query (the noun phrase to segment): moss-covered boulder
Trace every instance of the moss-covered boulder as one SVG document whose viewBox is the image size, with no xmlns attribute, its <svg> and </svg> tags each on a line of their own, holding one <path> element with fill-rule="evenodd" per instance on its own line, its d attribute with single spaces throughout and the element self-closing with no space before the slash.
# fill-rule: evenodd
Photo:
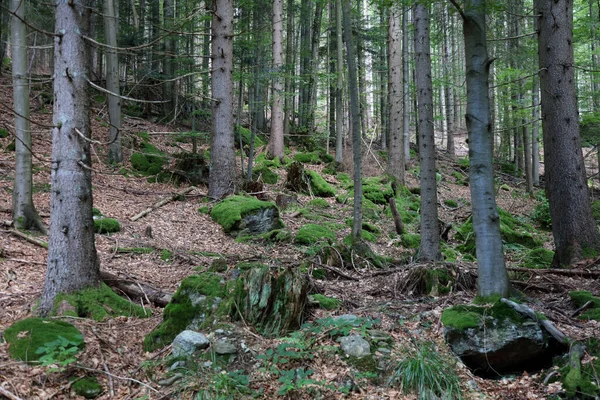
<svg viewBox="0 0 600 400">
<path fill-rule="evenodd" d="M 81 332 L 73 325 L 67 322 L 53 319 L 29 318 L 16 322 L 4 331 L 3 335 L 6 341 L 9 345 L 8 351 L 10 356 L 14 359 L 29 362 L 35 362 L 48 353 L 40 350 L 48 347 L 51 352 L 52 343 L 62 338 L 66 339 L 81 352 L 85 346 Z"/>
<path fill-rule="evenodd" d="M 580 316 L 581 319 L 592 319 L 600 322 L 600 297 L 593 296 L 589 291 L 580 290 L 578 291 L 571 291 L 569 294 L 573 302 L 577 307 L 581 307 L 588 302 L 591 302 L 591 307 L 582 313 Z"/>
<path fill-rule="evenodd" d="M 253 169 L 252 174 L 254 180 L 260 180 L 267 184 L 275 184 L 279 181 L 279 176 L 268 167 L 266 166 L 259 166 Z"/>
<path fill-rule="evenodd" d="M 118 295 L 103 282 L 97 287 L 91 287 L 69 294 L 59 294 L 56 298 L 53 310 L 53 314 L 61 314 L 77 317 L 86 318 L 90 318 L 96 321 L 102 321 L 108 318 L 121 316 L 145 318 L 151 316 L 151 311 L 129 301 Z M 65 307 L 66 302 L 71 307 Z M 61 310 L 68 310 L 64 312 Z"/>
<path fill-rule="evenodd" d="M 496 376 L 503 373 L 529 371 L 551 365 L 552 359 L 557 353 L 564 350 L 537 322 L 524 317 L 507 304 L 497 301 L 491 307 L 468 305 L 459 305 L 451 307 L 443 311 L 442 316 L 445 338 L 454 353 L 459 356 L 465 365 L 478 375 L 483 376 Z"/>
<path fill-rule="evenodd" d="M 299 329 L 303 322 L 307 309 L 308 297 L 307 293 L 309 283 L 307 276 L 292 268 L 281 271 L 264 266 L 258 266 L 250 269 L 238 280 L 234 305 L 238 307 L 239 314 L 233 315 L 242 315 L 245 321 L 253 326 L 264 336 L 281 336 L 293 330 Z"/>
<path fill-rule="evenodd" d="M 275 229 L 279 229 L 283 227 L 283 223 L 279 216 L 279 211 L 274 203 L 259 200 L 253 197 L 246 197 L 237 195 L 226 198 L 214 206 L 210 214 L 213 219 L 222 226 L 225 232 L 235 236 L 239 235 L 244 236 L 262 234 Z"/>
<path fill-rule="evenodd" d="M 235 145 L 238 149 L 241 142 L 243 147 L 248 148 L 250 147 L 252 139 L 252 131 L 240 125 L 235 125 Z M 265 141 L 258 135 L 255 135 L 254 140 L 254 147 L 257 148 L 265 145 Z"/>
<path fill-rule="evenodd" d="M 310 170 L 306 170 L 306 175 L 309 181 L 312 192 L 315 196 L 322 197 L 331 197 L 335 196 L 336 192 L 334 188 L 330 184 L 324 180 L 320 174 L 314 171 Z"/>
<path fill-rule="evenodd" d="M 209 272 L 190 276 L 183 280 L 177 291 L 173 296 L 170 302 L 165 308 L 163 314 L 163 322 L 144 339 L 144 350 L 151 351 L 163 347 L 171 343 L 178 334 L 187 329 L 196 330 L 208 327 L 229 315 L 231 308 L 230 294 L 235 286 L 234 281 L 225 281 L 220 275 Z"/>
<path fill-rule="evenodd" d="M 320 241 L 331 242 L 335 241 L 336 237 L 335 233 L 330 229 L 324 226 L 316 224 L 306 224 L 300 228 L 296 234 L 295 243 L 300 244 L 307 245 L 311 245 Z"/>
<path fill-rule="evenodd" d="M 97 397 L 101 394 L 103 390 L 96 377 L 84 377 L 84 378 L 77 380 L 72 386 L 73 391 L 79 396 L 81 396 L 87 399 L 93 399 Z"/>
<path fill-rule="evenodd" d="M 167 155 L 150 143 L 143 137 L 143 141 L 139 150 L 130 156 L 130 160 L 132 168 L 141 174 L 149 176 L 159 174 L 163 169 L 163 167 L 167 161 Z"/>
<path fill-rule="evenodd" d="M 100 218 L 94 218 L 94 229 L 95 233 L 103 234 L 108 233 L 115 233 L 119 232 L 121 228 L 120 224 L 117 219 L 109 218 L 102 217 Z"/>
<path fill-rule="evenodd" d="M 500 231 L 503 242 L 507 244 L 517 244 L 531 249 L 538 248 L 542 242 L 531 234 L 536 231 L 531 225 L 514 217 L 513 215 L 498 207 L 498 211 L 500 218 Z M 467 221 L 457 229 L 456 239 L 463 242 L 457 249 L 464 253 L 475 254 L 475 237 L 473 229 L 472 216 Z"/>
</svg>

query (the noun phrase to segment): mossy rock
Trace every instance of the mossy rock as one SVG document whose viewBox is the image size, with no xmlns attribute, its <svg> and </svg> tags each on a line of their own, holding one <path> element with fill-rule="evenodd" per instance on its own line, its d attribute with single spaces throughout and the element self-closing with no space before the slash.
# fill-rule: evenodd
<svg viewBox="0 0 600 400">
<path fill-rule="evenodd" d="M 44 347 L 62 337 L 72 342 L 78 343 L 77 347 L 82 351 L 85 346 L 82 334 L 74 325 L 63 321 L 52 319 L 32 318 L 28 318 L 16 322 L 4 331 L 3 335 L 6 342 L 10 345 L 8 349 L 10 356 L 14 359 L 29 362 L 34 362 L 40 359 L 44 354 L 42 353 L 37 353 L 37 350 Z"/>
<path fill-rule="evenodd" d="M 144 141 L 139 152 L 133 153 L 130 157 L 130 161 L 133 169 L 142 174 L 147 176 L 156 175 L 162 171 L 167 159 L 167 155 L 150 143 L 146 141 Z"/>
<path fill-rule="evenodd" d="M 316 152 L 310 152 L 306 153 L 296 153 L 293 160 L 304 164 L 319 164 L 320 162 L 320 157 L 318 153 Z"/>
<path fill-rule="evenodd" d="M 569 292 L 570 297 L 573 302 L 577 307 L 581 307 L 589 301 L 592 303 L 592 306 L 581 314 L 579 318 L 583 319 L 600 321 L 600 298 L 593 296 L 589 291 L 581 290 L 579 291 L 573 291 Z"/>
<path fill-rule="evenodd" d="M 96 377 L 86 377 L 76 381 L 72 386 L 73 391 L 79 396 L 81 396 L 87 399 L 93 399 L 97 397 L 101 394 L 103 390 Z"/>
<path fill-rule="evenodd" d="M 417 249 L 420 247 L 421 237 L 419 234 L 405 233 L 401 235 L 401 243 L 403 247 L 411 249 Z"/>
<path fill-rule="evenodd" d="M 530 251 L 526 254 L 521 264 L 524 268 L 549 268 L 552 263 L 554 256 L 554 251 L 542 248 L 538 248 Z"/>
<path fill-rule="evenodd" d="M 254 169 L 252 174 L 255 181 L 261 179 L 263 183 L 270 184 L 275 184 L 279 181 L 279 176 L 275 173 L 269 169 L 270 168 L 266 166 L 262 166 Z"/>
<path fill-rule="evenodd" d="M 321 294 L 315 294 L 309 296 L 314 302 L 318 303 L 319 307 L 324 309 L 327 310 L 334 310 L 340 307 L 341 303 L 341 301 L 337 299 L 325 296 Z"/>
<path fill-rule="evenodd" d="M 312 208 L 319 209 L 328 208 L 330 207 L 329 203 L 325 200 L 321 198 L 315 198 L 307 203 L 307 207 Z"/>
<path fill-rule="evenodd" d="M 336 237 L 335 233 L 328 228 L 321 225 L 313 224 L 306 224 L 300 228 L 296 234 L 295 243 L 305 245 L 311 245 L 323 240 L 329 242 L 335 241 Z"/>
<path fill-rule="evenodd" d="M 110 218 L 99 218 L 94 220 L 94 229 L 95 233 L 103 234 L 108 233 L 114 233 L 119 232 L 121 228 L 120 223 L 116 219 Z"/>
<path fill-rule="evenodd" d="M 57 296 L 54 305 L 53 312 L 55 315 L 64 301 L 74 308 L 73 316 L 77 317 L 90 318 L 96 321 L 102 321 L 107 318 L 121 316 L 146 318 L 151 316 L 151 311 L 129 301 L 121 297 L 117 294 L 105 284 L 101 283 L 98 287 L 89 287 L 73 293 L 67 294 L 62 293 Z M 64 314 L 72 314 L 68 312 Z"/>
<path fill-rule="evenodd" d="M 445 309 L 442 313 L 441 320 L 444 326 L 460 330 L 479 327 L 485 325 L 487 321 L 492 319 L 505 320 L 507 319 L 513 322 L 520 323 L 526 322 L 527 318 L 521 315 L 510 306 L 502 302 L 497 301 L 490 307 L 470 305 L 458 305 Z"/>
<path fill-rule="evenodd" d="M 239 308 L 233 317 L 242 315 L 245 322 L 250 324 L 264 336 L 273 337 L 278 337 L 301 327 L 307 310 L 308 298 L 307 292 L 309 283 L 307 276 L 292 268 L 283 270 L 283 272 L 264 266 L 249 269 L 237 282 L 234 303 Z"/>
<path fill-rule="evenodd" d="M 145 351 L 152 351 L 170 344 L 178 334 L 187 329 L 196 330 L 208 327 L 229 315 L 231 311 L 232 304 L 229 298 L 236 281 L 225 282 L 221 276 L 210 272 L 206 272 L 198 275 L 193 275 L 184 279 L 168 305 L 164 308 L 163 321 L 156 329 L 146 336 L 143 346 Z"/>
<path fill-rule="evenodd" d="M 235 145 L 238 149 L 241 142 L 243 147 L 249 148 L 251 144 L 252 133 L 251 130 L 239 125 L 235 125 Z M 254 147 L 255 149 L 261 146 L 265 146 L 265 142 L 259 135 L 255 135 L 254 142 Z"/>
<path fill-rule="evenodd" d="M 265 233 L 275 229 L 279 229 L 283 227 L 283 223 L 279 217 L 279 211 L 274 203 L 262 201 L 252 197 L 236 196 L 226 198 L 214 206 L 210 214 L 211 218 L 222 226 L 225 232 L 235 236 L 240 235 L 253 235 Z"/>
<path fill-rule="evenodd" d="M 290 242 L 292 238 L 292 232 L 288 229 L 276 229 L 265 233 L 259 236 L 261 240 L 262 239 L 268 242 L 273 243 L 281 243 Z"/>
<path fill-rule="evenodd" d="M 394 197 L 394 193 L 386 177 L 371 177 L 362 179 L 362 188 L 364 197 L 372 202 L 376 204 L 387 204 L 389 198 Z M 348 197 L 353 198 L 353 190 L 348 192 Z M 353 188 L 353 183 L 351 183 L 348 189 Z"/>
<path fill-rule="evenodd" d="M 306 170 L 305 173 L 310 183 L 311 189 L 314 195 L 320 197 L 331 197 L 335 196 L 336 192 L 334 188 L 328 183 L 324 180 L 320 174 L 314 171 L 310 170 Z"/>
<path fill-rule="evenodd" d="M 520 220 L 498 207 L 498 211 L 500 218 L 500 231 L 503 242 L 507 244 L 517 244 L 531 249 L 538 248 L 541 244 L 540 240 L 534 238 L 531 233 L 536 230 L 529 224 Z M 475 238 L 473 230 L 472 216 L 467 221 L 457 229 L 456 239 L 464 243 L 456 248 L 463 253 L 475 254 Z"/>
</svg>

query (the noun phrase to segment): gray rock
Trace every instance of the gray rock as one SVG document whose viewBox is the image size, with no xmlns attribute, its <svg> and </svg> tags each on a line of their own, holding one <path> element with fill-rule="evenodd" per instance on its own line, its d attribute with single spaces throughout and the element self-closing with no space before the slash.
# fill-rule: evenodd
<svg viewBox="0 0 600 400">
<path fill-rule="evenodd" d="M 350 314 L 345 314 L 341 315 L 334 317 L 334 321 L 339 322 L 353 323 L 357 321 L 358 317 L 356 315 Z"/>
<path fill-rule="evenodd" d="M 227 338 L 221 338 L 214 341 L 213 347 L 215 354 L 222 355 L 233 354 L 237 354 L 238 350 L 235 344 L 231 339 Z"/>
<path fill-rule="evenodd" d="M 351 335 L 347 336 L 341 337 L 337 340 L 339 341 L 342 349 L 347 355 L 359 358 L 366 356 L 371 354 L 370 345 L 368 342 L 359 335 Z"/>
<path fill-rule="evenodd" d="M 185 356 L 188 357 L 193 355 L 196 351 L 208 348 L 210 344 L 210 342 L 206 336 L 198 332 L 193 331 L 189 330 L 186 330 L 177 335 L 173 342 L 172 347 L 172 352 L 175 357 Z"/>
<path fill-rule="evenodd" d="M 279 212 L 276 206 L 254 210 L 248 213 L 242 217 L 242 220 L 239 225 L 240 234 L 249 234 L 253 235 L 265 233 L 275 229 L 279 229 L 283 226 L 279 216 Z"/>
</svg>

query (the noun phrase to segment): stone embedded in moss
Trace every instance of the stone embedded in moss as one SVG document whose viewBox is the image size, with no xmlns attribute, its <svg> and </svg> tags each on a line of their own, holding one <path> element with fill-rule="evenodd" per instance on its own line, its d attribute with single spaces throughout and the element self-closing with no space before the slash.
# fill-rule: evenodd
<svg viewBox="0 0 600 400">
<path fill-rule="evenodd" d="M 59 294 L 54 303 L 54 311 L 56 311 L 61 303 L 65 301 L 76 309 L 77 317 L 90 318 L 96 321 L 102 321 L 109 317 L 124 316 L 133 316 L 143 318 L 151 317 L 151 310 L 146 309 L 123 298 L 118 295 L 103 282 L 97 287 L 89 287 L 73 293 L 67 294 Z"/>
<path fill-rule="evenodd" d="M 99 218 L 94 220 L 94 232 L 101 234 L 110 233 L 114 233 L 119 232 L 121 228 L 120 223 L 116 219 L 110 218 Z"/>
<path fill-rule="evenodd" d="M 363 184 L 363 193 L 365 197 L 371 201 L 376 204 L 388 204 L 388 199 L 394 196 L 394 193 L 389 183 L 385 182 L 385 178 L 377 177 L 371 177 L 369 178 L 364 178 L 362 182 Z"/>
<path fill-rule="evenodd" d="M 335 241 L 336 237 L 335 233 L 328 228 L 321 225 L 313 224 L 306 224 L 300 228 L 296 235 L 295 243 L 299 244 L 310 245 L 323 240 L 330 242 Z"/>
<path fill-rule="evenodd" d="M 72 388 L 76 394 L 83 397 L 87 399 L 93 399 L 97 397 L 101 394 L 103 390 L 96 377 L 87 377 L 77 380 L 72 386 Z"/>
<path fill-rule="evenodd" d="M 72 324 L 63 321 L 52 319 L 32 318 L 28 318 L 16 322 L 4 331 L 3 335 L 9 346 L 8 352 L 13 359 L 31 362 L 39 360 L 44 354 L 42 353 L 36 353 L 38 349 L 45 346 L 61 337 L 73 342 L 78 343 L 78 349 L 83 350 L 85 346 L 81 332 Z"/>
<path fill-rule="evenodd" d="M 221 276 L 210 272 L 200 274 L 190 276 L 183 280 L 177 291 L 173 296 L 170 303 L 165 308 L 163 314 L 163 321 L 156 329 L 146 336 L 143 346 L 145 351 L 152 351 L 170 344 L 179 333 L 187 329 L 196 330 L 209 326 L 219 318 L 229 315 L 232 305 L 228 298 L 235 282 L 225 282 Z"/>
<path fill-rule="evenodd" d="M 339 308 L 341 304 L 341 301 L 337 299 L 325 296 L 321 294 L 315 294 L 310 296 L 314 301 L 318 303 L 321 308 L 328 310 L 333 310 Z"/>
<path fill-rule="evenodd" d="M 334 188 L 321 177 L 321 175 L 314 171 L 310 170 L 305 170 L 305 173 L 309 180 L 310 181 L 311 189 L 314 195 L 320 197 L 331 197 L 335 196 L 336 192 Z"/>
<path fill-rule="evenodd" d="M 226 198 L 214 206 L 210 214 L 213 220 L 220 224 L 226 233 L 235 233 L 241 235 L 261 234 L 275 229 L 279 229 L 283 227 L 283 223 L 279 217 L 279 212 L 274 203 L 262 201 L 252 197 L 236 196 Z"/>
</svg>

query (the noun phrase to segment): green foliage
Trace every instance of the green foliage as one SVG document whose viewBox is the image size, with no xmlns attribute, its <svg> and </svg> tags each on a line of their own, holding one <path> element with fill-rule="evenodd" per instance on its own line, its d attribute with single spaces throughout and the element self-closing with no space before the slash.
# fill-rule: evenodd
<svg viewBox="0 0 600 400">
<path fill-rule="evenodd" d="M 352 187 L 353 183 L 352 182 L 352 178 L 346 173 L 341 172 L 336 175 L 336 177 L 340 183 L 341 183 L 343 188 L 348 189 L 348 188 Z"/>
<path fill-rule="evenodd" d="M 328 202 L 325 200 L 321 198 L 315 198 L 307 203 L 307 207 L 312 208 L 326 208 L 330 207 Z"/>
<path fill-rule="evenodd" d="M 304 224 L 298 231 L 295 239 L 295 243 L 300 244 L 307 245 L 311 245 L 323 240 L 329 242 L 335 241 L 336 237 L 335 233 L 328 228 L 321 225 L 313 224 Z"/>
<path fill-rule="evenodd" d="M 314 195 L 320 197 L 330 197 L 335 196 L 336 192 L 334 188 L 322 178 L 320 174 L 314 171 L 310 170 L 305 170 L 305 173 L 308 178 L 310 182 L 311 188 Z"/>
<path fill-rule="evenodd" d="M 363 193 L 365 197 L 371 201 L 376 204 L 387 204 L 389 198 L 394 196 L 394 194 L 390 184 L 387 182 L 385 177 L 371 177 L 369 178 L 363 178 L 362 182 L 363 184 Z"/>
<path fill-rule="evenodd" d="M 0 138 L 5 138 L 9 136 L 9 134 L 7 130 L 3 128 L 0 128 Z"/>
<path fill-rule="evenodd" d="M 121 228 L 119 223 L 116 219 L 110 218 L 99 218 L 94 220 L 94 232 L 101 234 L 110 233 L 114 233 L 119 232 Z"/>
<path fill-rule="evenodd" d="M 532 219 L 538 223 L 542 227 L 546 229 L 551 229 L 552 223 L 550 214 L 550 210 L 549 203 L 546 197 L 543 192 L 539 192 L 537 196 L 539 203 L 536 207 L 532 216 Z"/>
<path fill-rule="evenodd" d="M 270 184 L 275 184 L 279 181 L 279 176 L 275 173 L 265 166 L 261 166 L 256 168 L 252 170 L 253 180 L 257 180 L 261 179 L 263 183 Z"/>
<path fill-rule="evenodd" d="M 239 148 L 240 140 L 241 140 L 243 146 L 249 148 L 251 144 L 251 138 L 252 134 L 251 130 L 239 125 L 235 125 L 235 146 Z M 265 141 L 258 135 L 255 135 L 254 142 L 254 148 L 256 148 L 265 145 Z"/>
<path fill-rule="evenodd" d="M 420 246 L 421 238 L 420 234 L 405 233 L 401 235 L 401 242 L 403 247 L 413 249 L 418 249 Z"/>
<path fill-rule="evenodd" d="M 165 262 L 172 261 L 173 257 L 173 256 L 172 252 L 166 249 L 163 249 L 161 252 L 161 260 Z"/>
<path fill-rule="evenodd" d="M 76 316 L 86 318 L 91 318 L 96 321 L 102 321 L 109 317 L 124 316 L 133 316 L 141 318 L 146 318 L 151 316 L 151 311 L 129 301 L 119 296 L 105 284 L 101 283 L 98 287 L 89 287 L 73 293 L 67 294 L 59 294 L 56 299 L 54 305 L 55 312 L 61 303 L 65 301 L 76 309 Z"/>
<path fill-rule="evenodd" d="M 592 212 L 593 216 L 597 223 L 600 223 L 600 200 L 596 200 L 591 203 Z"/>
<path fill-rule="evenodd" d="M 432 342 L 415 343 L 415 348 L 406 349 L 403 353 L 408 355 L 398 363 L 390 380 L 390 384 L 400 385 L 406 393 L 416 393 L 419 399 L 426 400 L 438 398 L 451 399 L 462 399 L 462 395 L 460 389 L 460 381 L 456 372 L 454 363 L 449 361 L 440 354 Z"/>
<path fill-rule="evenodd" d="M 275 204 L 271 202 L 267 202 L 259 200 L 254 197 L 247 197 L 235 195 L 224 199 L 213 207 L 210 215 L 213 220 L 221 225 L 226 233 L 233 231 L 237 228 L 244 215 L 253 211 L 266 208 L 276 208 Z"/>
<path fill-rule="evenodd" d="M 72 339 L 68 339 L 62 336 L 58 336 L 55 340 L 44 344 L 35 351 L 36 355 L 40 356 L 38 360 L 42 366 L 53 366 L 50 370 L 52 372 L 63 372 L 68 365 L 76 361 L 76 356 L 81 350 L 81 346 L 83 342 L 83 336 Z"/>
<path fill-rule="evenodd" d="M 450 199 L 446 199 L 445 201 L 444 199 L 444 204 L 449 207 L 456 208 L 458 207 L 458 204 L 456 200 Z"/>
<path fill-rule="evenodd" d="M 577 307 L 581 307 L 589 301 L 591 302 L 592 306 L 581 314 L 579 318 L 583 319 L 600 321 L 600 298 L 593 296 L 589 291 L 582 290 L 578 291 L 573 291 L 569 292 L 571 299 Z"/>
<path fill-rule="evenodd" d="M 210 212 L 210 207 L 206 206 L 201 206 L 203 207 L 199 207 L 198 211 L 203 214 L 209 214 Z"/>
<path fill-rule="evenodd" d="M 305 164 L 318 164 L 320 161 L 320 157 L 318 153 L 316 152 L 310 152 L 306 153 L 296 153 L 293 159 L 298 162 Z"/>
<path fill-rule="evenodd" d="M 15 139 L 5 146 L 5 151 L 8 152 L 14 152 L 16 148 L 16 146 Z"/>
<path fill-rule="evenodd" d="M 583 146 L 589 146 L 591 147 L 600 144 L 600 114 L 596 113 L 584 113 L 581 115 L 580 126 L 580 132 Z"/>
<path fill-rule="evenodd" d="M 98 208 L 94 207 L 92 209 L 92 215 L 96 217 L 102 217 L 103 215 L 103 214 Z"/>
<path fill-rule="evenodd" d="M 148 254 L 153 252 L 155 248 L 147 247 L 140 247 L 138 248 L 117 248 L 117 253 L 123 253 L 142 254 Z"/>
<path fill-rule="evenodd" d="M 284 396 L 310 386 L 318 384 L 320 385 L 324 384 L 324 381 L 319 381 L 309 378 L 315 372 L 310 369 L 305 369 L 304 367 L 300 367 L 293 370 L 281 370 L 278 381 L 282 384 L 278 391 L 278 395 Z"/>
<path fill-rule="evenodd" d="M 55 357 L 55 361 L 65 361 L 75 355 L 70 349 L 66 354 L 61 354 L 60 345 L 66 343 L 69 349 L 74 346 L 80 351 L 85 347 L 82 334 L 76 327 L 69 323 L 57 320 L 51 320 L 39 318 L 28 318 L 16 322 L 3 332 L 5 340 L 10 344 L 9 351 L 10 356 L 14 359 L 29 362 L 34 362 L 38 361 L 43 357 L 49 354 Z M 39 348 L 45 348 L 45 350 L 38 352 Z M 50 357 L 46 357 L 47 362 Z"/>
<path fill-rule="evenodd" d="M 144 175 L 150 176 L 159 174 L 167 160 L 166 154 L 158 149 L 142 137 L 143 141 L 140 151 L 132 154 L 130 157 L 130 161 L 133 169 Z"/>
<path fill-rule="evenodd" d="M 549 268 L 553 260 L 554 256 L 554 252 L 550 250 L 539 247 L 541 248 L 530 250 L 525 256 L 521 264 L 524 268 Z"/>
<path fill-rule="evenodd" d="M 328 297 L 321 294 L 313 294 L 315 295 L 311 295 L 312 299 L 318 303 L 321 308 L 328 310 L 333 310 L 339 308 L 341 304 L 341 301 L 337 299 Z"/>
<path fill-rule="evenodd" d="M 197 376 L 209 376 L 208 382 L 202 385 L 198 391 L 195 400 L 218 400 L 247 399 L 256 397 L 260 394 L 250 387 L 250 377 L 241 370 L 226 372 L 211 371 L 208 373 L 197 374 Z"/>
<path fill-rule="evenodd" d="M 87 377 L 77 380 L 72 386 L 72 388 L 76 394 L 83 397 L 87 399 L 92 399 L 99 396 L 102 392 L 102 388 L 95 377 Z"/>
</svg>

